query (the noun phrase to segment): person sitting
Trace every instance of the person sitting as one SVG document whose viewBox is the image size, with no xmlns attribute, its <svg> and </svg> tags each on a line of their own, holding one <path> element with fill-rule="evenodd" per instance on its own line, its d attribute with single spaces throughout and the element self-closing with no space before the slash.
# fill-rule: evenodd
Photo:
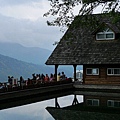
<svg viewBox="0 0 120 120">
<path fill-rule="evenodd" d="M 44 83 L 45 75 L 43 74 L 41 74 L 41 78 L 39 79 L 41 79 L 41 83 Z"/>
<path fill-rule="evenodd" d="M 44 79 L 45 83 L 49 82 L 49 77 L 47 73 Z"/>
<path fill-rule="evenodd" d="M 50 76 L 50 80 L 48 81 L 53 82 L 54 76 L 51 72 Z"/>
<path fill-rule="evenodd" d="M 32 74 L 32 78 L 33 76 L 32 80 L 36 80 L 36 78 L 35 74 L 36 73 Z"/>
<path fill-rule="evenodd" d="M 64 73 L 63 71 L 62 74 L 60 77 L 61 80 L 65 80 L 66 78 L 65 74 Z"/>
<path fill-rule="evenodd" d="M 40 80 L 40 75 L 38 74 L 36 74 L 36 83 L 34 84 L 38 84 Z"/>
<path fill-rule="evenodd" d="M 60 71 L 57 76 L 57 81 L 61 81 L 60 80 L 61 75 L 60 77 Z"/>
<path fill-rule="evenodd" d="M 12 77 L 8 76 L 8 79 L 9 87 L 12 87 Z"/>
<path fill-rule="evenodd" d="M 20 87 L 22 87 L 23 89 L 24 84 L 24 80 L 22 76 L 20 76 Z"/>
</svg>

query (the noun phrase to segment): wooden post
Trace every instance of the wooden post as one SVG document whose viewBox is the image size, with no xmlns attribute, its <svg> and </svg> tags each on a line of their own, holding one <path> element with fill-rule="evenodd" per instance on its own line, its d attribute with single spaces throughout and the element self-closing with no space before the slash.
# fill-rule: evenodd
<svg viewBox="0 0 120 120">
<path fill-rule="evenodd" d="M 77 97 L 78 96 L 74 95 L 74 99 L 72 105 L 80 104 L 79 103 L 77 99 Z"/>
<path fill-rule="evenodd" d="M 57 73 L 58 65 L 55 65 L 55 81 L 57 81 Z"/>
<path fill-rule="evenodd" d="M 55 108 L 60 108 L 60 106 L 57 100 L 57 96 L 55 99 Z"/>
<path fill-rule="evenodd" d="M 77 65 L 73 65 L 74 69 L 74 81 L 76 81 L 76 69 Z"/>
<path fill-rule="evenodd" d="M 86 76 L 86 65 L 83 65 L 83 80 L 82 84 L 86 83 L 85 82 Z"/>
</svg>

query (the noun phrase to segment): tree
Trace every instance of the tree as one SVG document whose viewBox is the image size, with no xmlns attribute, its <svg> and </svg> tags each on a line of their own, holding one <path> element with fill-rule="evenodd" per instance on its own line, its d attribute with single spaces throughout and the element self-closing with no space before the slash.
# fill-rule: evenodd
<svg viewBox="0 0 120 120">
<path fill-rule="evenodd" d="M 64 27 L 65 26 L 69 26 L 69 25 L 73 20 L 75 16 L 74 11 L 74 10 L 78 5 L 78 12 L 79 10 L 78 15 L 85 15 L 92 14 L 97 7 L 100 6 L 102 7 L 101 13 L 111 13 L 118 12 L 120 8 L 120 4 L 119 0 L 47 0 L 50 2 L 51 8 L 48 12 L 43 15 L 46 16 L 46 17 L 50 15 L 55 16 L 55 19 L 51 21 L 47 21 L 47 24 L 50 25 L 56 26 L 60 26 Z"/>
</svg>

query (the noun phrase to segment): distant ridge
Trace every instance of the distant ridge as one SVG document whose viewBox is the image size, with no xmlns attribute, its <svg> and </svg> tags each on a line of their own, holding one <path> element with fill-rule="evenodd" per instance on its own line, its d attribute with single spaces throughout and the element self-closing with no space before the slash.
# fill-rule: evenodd
<svg viewBox="0 0 120 120">
<path fill-rule="evenodd" d="M 48 73 L 49 75 L 52 71 L 53 74 L 54 71 L 52 67 L 50 67 L 42 65 L 38 65 L 34 64 L 21 61 L 7 56 L 1 55 L 0 56 L 0 82 L 5 82 L 7 81 L 7 77 L 10 76 L 14 76 L 12 77 L 19 78 L 21 76 L 23 76 L 24 79 L 31 78 L 32 78 L 32 74 L 34 73 L 39 74 L 43 74 L 41 73 L 45 74 Z"/>
<path fill-rule="evenodd" d="M 45 64 L 45 63 L 47 59 L 51 53 L 53 51 L 50 51 L 50 50 L 37 47 L 25 47 L 17 43 L 10 43 L 4 42 L 0 42 L 0 54 L 14 58 L 18 60 L 21 60 L 26 62 L 31 63 L 42 65 Z"/>
<path fill-rule="evenodd" d="M 46 49 L 35 47 L 25 47 L 19 44 L 15 43 L 8 43 L 0 42 L 0 82 L 2 81 L 6 81 L 8 76 L 8 75 L 13 76 L 19 78 L 21 75 L 26 79 L 33 76 L 30 76 L 34 73 L 39 74 L 43 73 L 46 74 L 46 73 L 48 74 L 53 73 L 54 75 L 54 66 L 51 66 L 45 65 L 45 63 L 49 56 L 52 52 L 52 51 Z M 60 72 L 64 71 L 67 77 L 72 77 L 73 75 L 73 66 L 61 66 L 61 64 L 58 68 L 58 72 Z M 79 68 L 82 69 L 82 67 Z"/>
</svg>

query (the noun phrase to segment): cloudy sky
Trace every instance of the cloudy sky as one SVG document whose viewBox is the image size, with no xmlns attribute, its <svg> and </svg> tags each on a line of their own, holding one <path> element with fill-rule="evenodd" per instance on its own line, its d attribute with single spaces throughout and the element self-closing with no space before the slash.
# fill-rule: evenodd
<svg viewBox="0 0 120 120">
<path fill-rule="evenodd" d="M 24 46 L 37 47 L 46 48 L 51 50 L 56 46 L 52 46 L 55 41 L 59 41 L 63 34 L 60 30 L 60 28 L 58 27 L 53 27 L 47 26 L 46 21 L 50 18 L 43 17 L 43 14 L 48 11 L 50 7 L 49 4 L 48 0 L 0 0 L 0 42 L 14 42 L 22 44 Z"/>
<path fill-rule="evenodd" d="M 50 6 L 48 0 L 0 0 L 0 42 L 15 42 L 20 44 L 24 46 L 33 47 L 37 47 L 46 48 L 50 50 L 53 50 L 55 46 L 53 46 L 53 44 L 55 41 L 59 41 L 62 37 L 64 33 L 61 32 L 59 27 L 47 26 L 46 21 L 51 19 L 49 18 L 43 17 L 43 14 L 47 12 L 49 10 Z M 78 8 L 74 11 L 77 12 Z"/>
</svg>

